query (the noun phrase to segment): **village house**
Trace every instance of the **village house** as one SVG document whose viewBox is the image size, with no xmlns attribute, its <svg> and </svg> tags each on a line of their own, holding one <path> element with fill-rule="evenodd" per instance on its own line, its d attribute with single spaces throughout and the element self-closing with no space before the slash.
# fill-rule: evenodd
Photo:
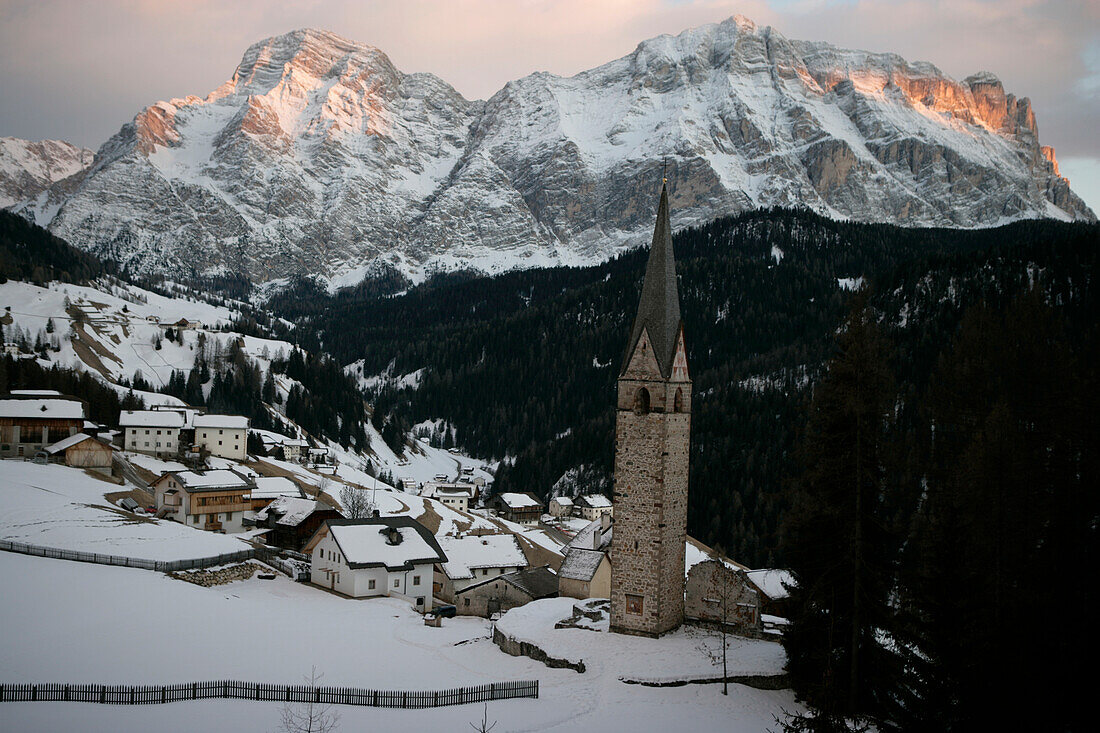
<svg viewBox="0 0 1100 733">
<path fill-rule="evenodd" d="M 781 569 L 758 569 L 745 571 L 745 576 L 760 593 L 760 599 L 761 613 L 785 618 L 789 616 L 789 592 L 788 588 L 794 584 L 794 579 L 790 571 Z"/>
<path fill-rule="evenodd" d="M 430 531 L 410 517 L 398 516 L 367 519 L 331 519 L 323 522 L 303 550 L 311 555 L 311 583 L 356 598 L 382 596 L 403 598 L 418 611 L 427 611 L 432 602 L 432 578 L 434 565 L 447 562 L 447 557 Z"/>
<path fill-rule="evenodd" d="M 688 571 L 685 590 L 684 616 L 688 619 L 733 626 L 743 633 L 757 634 L 761 629 L 760 594 L 741 569 L 735 565 L 713 558 L 696 564 Z"/>
<path fill-rule="evenodd" d="M 580 517 L 590 521 L 600 518 L 604 514 L 611 516 L 613 515 L 613 506 L 611 501 L 605 496 L 601 494 L 588 494 L 576 498 L 575 503 L 576 512 Z"/>
<path fill-rule="evenodd" d="M 4 342 L 3 347 L 4 355 L 9 356 L 19 356 L 21 353 L 21 348 L 16 342 Z"/>
<path fill-rule="evenodd" d="M 86 468 L 108 476 L 112 473 L 113 450 L 110 445 L 84 433 L 78 433 L 44 448 L 45 452 L 54 460 L 63 460 L 66 466 Z"/>
<path fill-rule="evenodd" d="M 137 452 L 155 456 L 164 455 L 176 455 L 180 448 L 180 434 L 185 422 L 184 417 L 179 411 L 143 410 L 141 411 L 123 411 L 120 415 L 119 423 L 124 432 L 122 448 L 126 451 Z"/>
<path fill-rule="evenodd" d="M 551 499 L 549 504 L 548 511 L 550 515 L 558 518 L 571 516 L 574 509 L 574 502 L 570 497 L 558 496 Z"/>
<path fill-rule="evenodd" d="M 212 455 L 232 460 L 243 461 L 247 460 L 247 434 L 249 427 L 249 419 L 241 416 L 205 414 L 194 417 L 195 445 L 206 450 Z"/>
<path fill-rule="evenodd" d="M 0 457 L 32 457 L 44 447 L 81 432 L 85 416 L 85 403 L 77 398 L 58 394 L 41 394 L 37 392 L 15 391 L 10 396 L 0 400 Z"/>
<path fill-rule="evenodd" d="M 613 536 L 613 528 L 610 515 L 602 515 L 599 519 L 592 522 L 578 533 L 563 549 L 564 558 L 559 570 L 559 595 L 580 599 L 593 598 L 609 598 L 611 587 L 611 572 L 610 549 Z"/>
<path fill-rule="evenodd" d="M 515 493 L 506 492 L 492 497 L 489 501 L 490 507 L 504 519 L 522 524 L 537 524 L 543 512 L 543 504 L 531 492 Z"/>
<path fill-rule="evenodd" d="M 308 442 L 304 440 L 293 438 L 286 438 L 281 441 L 280 446 L 283 460 L 294 462 L 300 462 L 302 455 L 302 451 L 308 447 Z"/>
<path fill-rule="evenodd" d="M 251 510 L 250 495 L 255 483 L 250 479 L 230 469 L 203 471 L 183 471 L 166 473 L 151 485 L 155 496 L 158 516 L 168 518 L 196 528 L 223 533 L 236 533 L 244 530 L 243 520 L 245 512 Z"/>
<path fill-rule="evenodd" d="M 511 534 L 485 535 L 443 536 L 439 538 L 439 543 L 448 558 L 447 562 L 436 567 L 433 587 L 436 596 L 449 603 L 454 602 L 456 593 L 467 586 L 483 580 L 526 568 L 529 563 L 515 536 Z"/>
<path fill-rule="evenodd" d="M 342 518 L 341 513 L 329 504 L 311 499 L 285 496 L 276 499 L 255 514 L 253 518 L 244 519 L 245 526 L 270 529 L 265 535 L 265 544 L 292 550 L 299 550 L 305 546 L 322 523 L 328 520 Z"/>
<path fill-rule="evenodd" d="M 278 476 L 267 477 L 258 476 L 253 479 L 255 486 L 252 491 L 250 499 L 252 509 L 257 511 L 262 509 L 276 499 L 283 497 L 306 498 L 300 486 L 289 478 Z"/>
<path fill-rule="evenodd" d="M 466 511 L 469 507 L 478 498 L 479 490 L 475 485 L 463 483 L 443 483 L 434 481 L 425 483 L 421 489 L 420 495 L 426 498 L 436 499 L 448 507 L 461 511 Z"/>
<path fill-rule="evenodd" d="M 496 613 L 503 612 L 538 599 L 557 597 L 559 593 L 557 574 L 546 565 L 505 574 L 467 586 L 456 593 L 455 603 L 458 615 L 468 615 L 488 618 Z"/>
</svg>

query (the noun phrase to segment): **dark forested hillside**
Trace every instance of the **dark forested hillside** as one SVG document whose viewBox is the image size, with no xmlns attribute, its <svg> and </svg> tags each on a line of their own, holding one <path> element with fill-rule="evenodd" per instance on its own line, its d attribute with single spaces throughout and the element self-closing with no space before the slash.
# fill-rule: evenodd
<svg viewBox="0 0 1100 733">
<path fill-rule="evenodd" d="M 762 210 L 680 233 L 675 239 L 690 366 L 695 385 L 689 532 L 756 566 L 776 562 L 777 532 L 792 444 L 801 427 L 808 390 L 832 348 L 832 337 L 848 310 L 851 291 L 840 286 L 864 277 L 889 338 L 897 343 L 903 388 L 918 395 L 944 341 L 949 339 L 965 306 L 983 298 L 1007 299 L 1033 281 L 1042 284 L 1058 305 L 1075 311 L 1078 324 L 1093 305 L 1091 292 L 1098 227 L 1027 221 L 988 231 L 932 230 L 836 222 L 806 212 Z M 393 298 L 331 298 L 306 288 L 295 308 L 323 349 L 345 364 L 363 360 L 363 373 L 401 375 L 424 369 L 417 389 L 382 386 L 375 395 L 375 422 L 405 429 L 423 420 L 443 418 L 453 427 L 456 443 L 476 455 L 507 458 L 498 475 L 497 489 L 532 490 L 545 496 L 568 469 L 585 465 L 593 487 L 604 488 L 611 468 L 614 384 L 640 287 L 646 252 L 636 251 L 596 267 L 522 271 L 491 278 L 441 278 Z"/>
<path fill-rule="evenodd" d="M 8 211 L 0 211 L 0 278 L 31 281 L 39 284 L 52 280 L 60 280 L 66 282 L 82 282 L 113 270 L 110 266 L 101 262 L 93 256 L 76 249 L 63 240 L 19 216 Z"/>
</svg>

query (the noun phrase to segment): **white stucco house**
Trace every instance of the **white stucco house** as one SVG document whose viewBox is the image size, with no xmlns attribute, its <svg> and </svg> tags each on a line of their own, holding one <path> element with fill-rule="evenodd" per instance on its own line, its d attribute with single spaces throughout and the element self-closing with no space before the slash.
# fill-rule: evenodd
<svg viewBox="0 0 1100 733">
<path fill-rule="evenodd" d="M 247 437 L 250 421 L 244 416 L 208 414 L 195 416 L 193 421 L 195 433 L 194 444 L 200 448 L 204 448 L 212 455 L 232 460 L 243 461 L 247 460 Z"/>
<path fill-rule="evenodd" d="M 173 455 L 179 451 L 180 431 L 184 428 L 185 418 L 179 411 L 143 410 L 141 411 L 123 411 L 120 415 L 119 425 L 124 431 L 124 450 L 142 453 L 155 456 L 168 454 Z"/>
<path fill-rule="evenodd" d="M 461 511 L 465 511 L 475 502 L 480 492 L 476 485 L 464 483 L 447 483 L 434 481 L 425 483 L 420 492 L 421 496 L 434 499 L 451 508 Z"/>
<path fill-rule="evenodd" d="M 320 526 L 303 549 L 311 556 L 311 583 L 355 598 L 385 596 L 403 598 L 419 612 L 429 610 L 432 604 L 433 566 L 447 561 L 447 557 L 434 536 L 428 529 L 410 517 L 400 516 L 365 519 L 328 519 Z"/>
<path fill-rule="evenodd" d="M 610 499 L 601 494 L 590 494 L 577 497 L 574 503 L 577 512 L 581 517 L 590 521 L 598 519 L 604 514 L 611 516 L 613 515 L 613 505 Z"/>
</svg>

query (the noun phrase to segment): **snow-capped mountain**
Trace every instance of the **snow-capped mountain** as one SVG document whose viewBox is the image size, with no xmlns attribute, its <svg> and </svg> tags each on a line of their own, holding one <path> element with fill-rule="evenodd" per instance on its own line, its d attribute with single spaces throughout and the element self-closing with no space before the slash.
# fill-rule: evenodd
<svg viewBox="0 0 1100 733">
<path fill-rule="evenodd" d="M 67 182 L 59 186 L 58 194 L 71 192 L 80 175 L 90 167 L 94 158 L 94 151 L 80 148 L 64 141 L 48 140 L 35 142 L 3 136 L 0 140 L 0 208 L 7 208 L 25 200 L 37 198 L 42 192 L 61 181 Z"/>
<path fill-rule="evenodd" d="M 245 272 L 259 282 L 307 272 L 344 284 L 385 263 L 417 279 L 434 268 L 474 267 L 489 271 L 542 264 L 592 262 L 646 240 L 663 165 L 672 188 L 673 224 L 679 228 L 758 206 L 805 206 L 834 216 L 914 225 L 987 226 L 1021 218 L 1095 219 L 1059 174 L 1052 149 L 1040 146 L 1031 103 L 1005 93 L 999 80 L 985 72 L 957 82 L 927 63 L 783 38 L 777 31 L 737 18 L 644 42 L 630 55 L 567 79 L 542 72 L 509 83 L 486 102 L 469 101 L 433 74 L 402 74 L 381 51 L 319 30 L 299 30 L 252 45 L 231 78 L 208 96 L 162 101 L 142 111 L 99 150 L 94 166 L 59 208 L 32 203 L 23 210 L 67 240 L 140 270 L 174 273 Z"/>
</svg>

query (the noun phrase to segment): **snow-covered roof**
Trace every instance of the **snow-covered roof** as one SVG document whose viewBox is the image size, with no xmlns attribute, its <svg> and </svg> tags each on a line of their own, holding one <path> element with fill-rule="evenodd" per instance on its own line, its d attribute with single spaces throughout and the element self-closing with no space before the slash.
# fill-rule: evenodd
<svg viewBox="0 0 1100 733">
<path fill-rule="evenodd" d="M 451 579 L 465 579 L 474 577 L 474 569 L 487 568 L 517 567 L 522 568 L 527 566 L 526 557 L 513 534 L 498 534 L 492 535 L 474 536 L 470 535 L 460 538 L 446 536 L 438 538 L 439 543 L 449 559 L 443 566 L 444 573 Z"/>
<path fill-rule="evenodd" d="M 471 499 L 477 494 L 477 487 L 472 484 L 444 483 L 434 482 L 426 482 L 420 495 L 428 498 L 432 498 L 444 496 L 464 496 Z"/>
<path fill-rule="evenodd" d="M 67 419 L 84 419 L 84 407 L 82 402 L 75 399 L 53 398 L 45 398 L 37 399 L 0 399 L 0 417 L 7 418 Z"/>
<path fill-rule="evenodd" d="M 608 508 L 612 507 L 612 502 L 605 496 L 601 494 L 590 494 L 577 497 L 577 505 L 586 506 L 590 508 Z"/>
<path fill-rule="evenodd" d="M 559 570 L 559 577 L 581 581 L 591 581 L 605 555 L 603 551 L 587 549 L 576 547 L 568 547 Z"/>
<path fill-rule="evenodd" d="M 53 444 L 45 447 L 44 450 L 51 455 L 56 454 L 65 450 L 86 440 L 96 440 L 85 433 L 77 433 Z"/>
<path fill-rule="evenodd" d="M 511 509 L 515 509 L 537 507 L 541 506 L 541 503 L 529 493 L 511 493 L 507 492 L 499 495 L 499 499 Z"/>
<path fill-rule="evenodd" d="M 312 513 L 319 510 L 332 509 L 329 505 L 314 500 L 288 496 L 281 496 L 256 513 L 255 518 L 257 522 L 266 522 L 269 517 L 275 518 L 275 525 L 287 527 L 296 527 Z"/>
<path fill-rule="evenodd" d="M 792 575 L 789 571 L 781 569 L 759 569 L 746 571 L 746 577 L 771 600 L 778 600 L 788 597 L 789 593 L 785 585 L 793 585 L 794 581 Z"/>
<path fill-rule="evenodd" d="M 256 477 L 254 481 L 256 485 L 251 494 L 252 498 L 257 499 L 269 498 L 273 499 L 284 496 L 293 497 L 301 497 L 301 492 L 297 484 L 288 478 L 279 476 L 272 477 Z"/>
<path fill-rule="evenodd" d="M 249 426 L 249 418 L 235 415 L 205 414 L 207 415 L 196 415 L 193 422 L 195 428 L 222 429 L 247 429 Z"/>
<path fill-rule="evenodd" d="M 193 471 L 183 471 L 166 474 L 174 477 L 187 492 L 235 488 L 247 488 L 253 486 L 250 481 L 236 472 L 226 469 L 201 472 Z"/>
<path fill-rule="evenodd" d="M 564 549 L 577 548 L 591 550 L 595 549 L 604 550 L 610 546 L 613 535 L 613 524 L 605 532 L 602 528 L 602 519 L 596 519 L 579 531 Z M 596 540 L 596 533 L 600 533 L 598 544 L 594 544 Z"/>
<path fill-rule="evenodd" d="M 572 506 L 574 502 L 571 498 L 562 496 L 557 497 L 553 497 L 552 501 L 557 502 L 561 506 Z"/>
<path fill-rule="evenodd" d="M 489 578 L 477 583 L 472 584 L 455 592 L 459 595 L 469 592 L 490 582 L 503 581 L 509 583 L 522 591 L 535 600 L 557 596 L 559 591 L 559 576 L 547 566 L 541 566 L 512 572 Z"/>
<path fill-rule="evenodd" d="M 61 396 L 62 393 L 56 390 L 46 389 L 14 389 L 9 391 L 11 395 L 26 396 L 48 397 L 55 396 Z"/>
<path fill-rule="evenodd" d="M 173 428 L 178 429 L 184 427 L 184 417 L 180 412 L 166 411 L 142 410 L 144 411 L 124 411 L 120 414 L 119 425 L 123 427 L 142 427 Z"/>
<path fill-rule="evenodd" d="M 352 569 L 376 566 L 384 566 L 391 570 L 411 569 L 416 564 L 446 562 L 448 558 L 430 531 L 410 517 L 400 516 L 353 520 L 327 520 L 325 524 Z M 397 529 L 402 541 L 395 545 L 388 544 L 388 532 L 390 528 Z"/>
</svg>

